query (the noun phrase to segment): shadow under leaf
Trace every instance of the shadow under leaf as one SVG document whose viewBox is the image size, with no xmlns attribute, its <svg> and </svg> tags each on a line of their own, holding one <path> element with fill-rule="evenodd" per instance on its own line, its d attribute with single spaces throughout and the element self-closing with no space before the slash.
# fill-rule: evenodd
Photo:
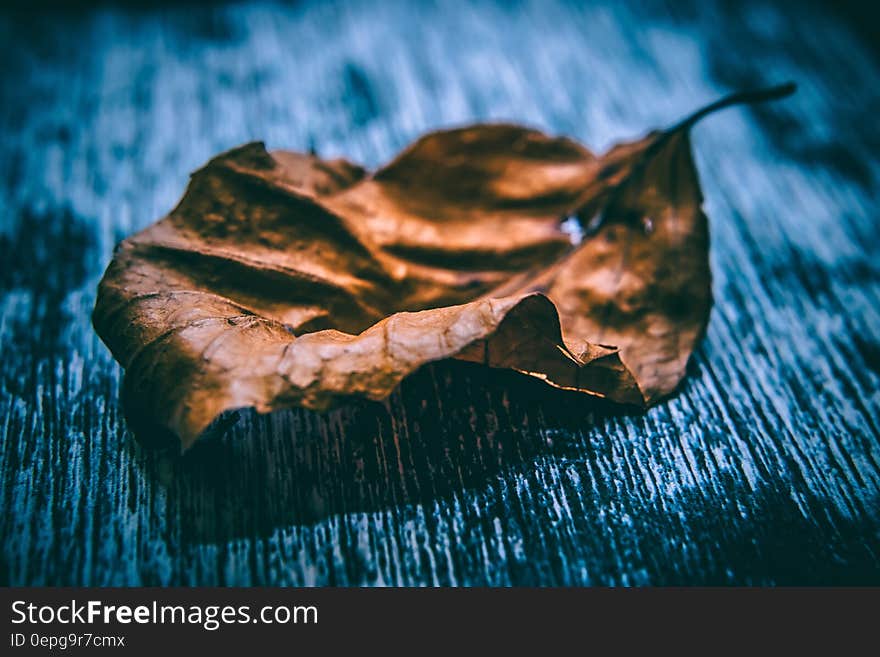
<svg viewBox="0 0 880 657">
<path fill-rule="evenodd" d="M 517 373 L 449 361 L 426 366 L 407 379 L 385 403 L 358 401 L 327 414 L 297 408 L 263 415 L 247 409 L 225 417 L 226 431 L 203 440 L 182 457 L 166 451 L 146 455 L 145 467 L 156 467 L 159 481 L 180 515 L 183 544 L 219 541 L 270 533 L 280 527 L 314 523 L 334 514 L 383 510 L 447 497 L 482 485 L 505 468 L 515 468 L 542 455 L 565 452 L 567 441 L 600 418 L 621 413 L 620 407 L 583 394 L 557 390 Z"/>
</svg>

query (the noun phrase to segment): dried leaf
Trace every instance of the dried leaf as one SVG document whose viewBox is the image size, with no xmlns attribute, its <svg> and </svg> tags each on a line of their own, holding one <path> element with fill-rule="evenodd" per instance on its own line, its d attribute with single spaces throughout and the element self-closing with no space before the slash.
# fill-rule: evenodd
<svg viewBox="0 0 880 657">
<path fill-rule="evenodd" d="M 705 328 L 711 304 L 707 222 L 688 137 L 693 122 L 722 105 L 785 95 L 788 86 L 724 99 L 669 130 L 618 146 L 599 158 L 574 141 L 511 125 L 481 125 L 432 133 L 415 142 L 388 165 L 372 174 L 353 163 L 288 152 L 268 152 L 256 142 L 220 155 L 194 174 L 181 203 L 166 217 L 120 245 L 100 285 L 93 319 L 96 330 L 126 370 L 123 398 L 128 418 L 140 436 L 153 437 L 158 425 L 175 434 L 187 449 L 223 410 L 254 406 L 261 412 L 297 405 L 323 410 L 352 396 L 384 399 L 407 374 L 428 362 L 449 357 L 517 370 L 560 388 L 578 390 L 625 404 L 644 406 L 673 391 L 683 377 L 687 361 Z M 561 220 L 574 216 L 587 235 L 574 245 Z"/>
</svg>

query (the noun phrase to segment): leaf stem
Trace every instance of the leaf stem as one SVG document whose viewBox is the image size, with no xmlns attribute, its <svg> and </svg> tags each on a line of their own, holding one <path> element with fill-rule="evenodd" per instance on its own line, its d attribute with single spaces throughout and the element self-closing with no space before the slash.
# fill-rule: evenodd
<svg viewBox="0 0 880 657">
<path fill-rule="evenodd" d="M 669 134 L 687 129 L 706 116 L 720 110 L 734 105 L 755 103 L 778 99 L 788 96 L 796 91 L 797 85 L 791 81 L 775 86 L 733 93 L 709 104 L 698 110 L 668 130 Z"/>
<path fill-rule="evenodd" d="M 652 134 L 655 138 L 645 148 L 625 176 L 609 189 L 603 209 L 587 221 L 582 215 L 584 204 L 571 213 L 579 222 L 585 238 L 594 235 L 605 222 L 605 209 L 612 206 L 626 184 L 645 169 L 648 162 L 676 135 L 683 131 L 689 130 L 693 125 L 708 115 L 725 108 L 739 104 L 748 104 L 783 98 L 795 92 L 798 86 L 790 81 L 779 85 L 732 93 L 713 102 L 699 109 L 678 123 L 667 129 Z"/>
</svg>

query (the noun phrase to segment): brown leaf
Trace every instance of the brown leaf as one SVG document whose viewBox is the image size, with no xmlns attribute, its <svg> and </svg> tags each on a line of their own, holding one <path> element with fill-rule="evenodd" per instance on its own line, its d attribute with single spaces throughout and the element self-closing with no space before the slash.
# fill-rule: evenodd
<svg viewBox="0 0 880 657">
<path fill-rule="evenodd" d="M 478 125 L 426 135 L 373 175 L 353 163 L 288 152 L 268 152 L 256 142 L 220 155 L 194 174 L 181 203 L 167 217 L 120 244 L 100 285 L 93 319 L 96 330 L 126 370 L 123 398 L 128 418 L 140 436 L 154 437 L 158 425 L 177 435 L 185 449 L 225 410 L 254 406 L 261 412 L 297 405 L 323 410 L 351 396 L 383 399 L 410 373 L 427 362 L 449 357 L 517 370 L 560 388 L 578 390 L 625 404 L 644 406 L 675 390 L 707 322 L 711 301 L 707 224 L 687 131 L 702 115 L 727 104 L 783 95 L 788 87 L 726 98 L 673 128 L 615 148 L 600 158 L 571 140 L 512 125 Z M 575 246 L 560 220 L 575 214 L 588 235 Z"/>
</svg>

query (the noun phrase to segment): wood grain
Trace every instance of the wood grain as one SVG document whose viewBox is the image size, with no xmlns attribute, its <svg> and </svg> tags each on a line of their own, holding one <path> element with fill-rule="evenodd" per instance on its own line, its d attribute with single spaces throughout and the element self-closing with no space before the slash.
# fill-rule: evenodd
<svg viewBox="0 0 880 657">
<path fill-rule="evenodd" d="M 880 583 L 880 231 L 877 223 L 880 63 L 852 29 L 814 4 L 799 8 L 759 3 L 566 3 L 456 3 L 454 8 L 404 2 L 300 5 L 245 4 L 4 14 L 0 19 L 0 268 L 0 582 L 14 584 L 183 584 L 362 585 L 773 584 Z M 477 120 L 512 120 L 575 137 L 597 149 L 675 121 L 702 103 L 726 92 L 787 79 L 800 83 L 796 97 L 776 105 L 726 111 L 697 128 L 693 139 L 711 224 L 715 303 L 709 330 L 681 393 L 643 415 L 629 415 L 505 374 L 463 364 L 436 364 L 418 372 L 385 404 L 360 403 L 328 414 L 292 410 L 262 417 L 246 411 L 231 428 L 182 457 L 141 448 L 127 431 L 118 400 L 121 373 L 89 325 L 95 287 L 116 242 L 168 212 L 184 189 L 189 173 L 219 151 L 258 138 L 274 148 L 308 149 L 378 165 L 425 130 Z"/>
</svg>

